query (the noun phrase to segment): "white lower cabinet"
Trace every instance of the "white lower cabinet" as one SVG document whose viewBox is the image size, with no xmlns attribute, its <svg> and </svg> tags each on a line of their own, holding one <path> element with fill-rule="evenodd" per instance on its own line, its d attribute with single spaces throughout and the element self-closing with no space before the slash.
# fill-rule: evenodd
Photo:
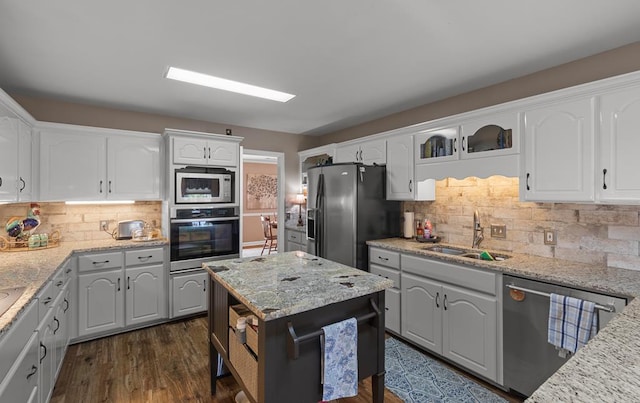
<svg viewBox="0 0 640 403">
<path fill-rule="evenodd" d="M 407 339 L 456 363 L 488 379 L 497 381 L 498 367 L 497 351 L 498 345 L 498 274 L 458 265 L 407 255 L 401 255 L 401 280 L 402 310 L 401 335 Z"/>
<path fill-rule="evenodd" d="M 59 322 L 54 321 L 54 310 L 50 308 L 48 313 L 38 327 L 37 332 L 39 340 L 39 376 L 40 402 L 49 402 L 53 388 L 55 377 L 55 360 L 56 362 L 55 336 L 54 332 L 59 326 Z"/>
<path fill-rule="evenodd" d="M 163 248 L 151 248 L 126 251 L 123 256 L 123 251 L 79 256 L 78 262 L 78 282 L 79 298 L 78 311 L 79 317 L 78 336 L 82 337 L 160 320 L 167 317 L 166 285 Z"/>
<path fill-rule="evenodd" d="M 394 287 L 385 290 L 385 325 L 386 329 L 400 335 L 401 330 L 400 326 L 401 320 L 401 299 L 400 286 L 401 282 L 400 275 L 400 253 L 389 251 L 383 249 L 371 247 L 369 251 L 369 269 L 371 273 L 390 279 L 394 281 Z"/>
<path fill-rule="evenodd" d="M 207 298 L 208 276 L 206 272 L 202 271 L 200 272 L 190 273 L 172 276 L 171 287 L 171 318 L 200 313 L 206 311 L 208 307 Z"/>
<path fill-rule="evenodd" d="M 38 336 L 37 332 L 31 332 L 27 343 L 13 364 L 9 372 L 0 385 L 0 402 L 20 402 L 35 403 L 39 402 L 38 385 Z"/>
</svg>

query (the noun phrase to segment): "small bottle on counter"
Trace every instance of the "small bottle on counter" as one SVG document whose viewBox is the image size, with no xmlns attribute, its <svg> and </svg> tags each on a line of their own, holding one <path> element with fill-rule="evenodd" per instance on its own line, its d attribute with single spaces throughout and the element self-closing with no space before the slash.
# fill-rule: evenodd
<svg viewBox="0 0 640 403">
<path fill-rule="evenodd" d="M 421 238 L 422 237 L 424 236 L 424 231 L 422 226 L 422 222 L 420 221 L 418 221 L 416 231 L 416 236 Z"/>
<path fill-rule="evenodd" d="M 432 236 L 432 225 L 430 221 L 431 220 L 425 219 L 424 230 L 423 229 L 424 234 L 424 238 L 431 238 Z"/>
</svg>

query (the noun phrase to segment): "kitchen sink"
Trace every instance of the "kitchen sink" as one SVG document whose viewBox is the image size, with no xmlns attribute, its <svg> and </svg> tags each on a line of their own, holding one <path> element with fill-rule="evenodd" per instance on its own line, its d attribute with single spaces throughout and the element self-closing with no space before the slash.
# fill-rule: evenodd
<svg viewBox="0 0 640 403">
<path fill-rule="evenodd" d="M 440 253 L 472 259 L 483 260 L 488 260 L 481 257 L 482 251 L 473 250 L 453 247 L 435 246 L 424 247 L 423 249 L 428 251 Z M 500 261 L 508 259 L 510 256 L 502 254 L 496 254 L 492 253 L 491 256 L 493 256 L 496 261 Z"/>
<path fill-rule="evenodd" d="M 15 287 L 13 288 L 0 289 L 0 316 L 2 316 L 18 299 L 23 293 L 26 287 Z"/>
</svg>

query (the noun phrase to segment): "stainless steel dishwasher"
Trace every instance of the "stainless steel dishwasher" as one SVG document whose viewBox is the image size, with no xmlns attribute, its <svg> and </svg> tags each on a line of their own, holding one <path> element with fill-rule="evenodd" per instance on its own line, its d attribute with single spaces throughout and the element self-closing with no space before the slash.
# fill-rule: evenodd
<svg viewBox="0 0 640 403">
<path fill-rule="evenodd" d="M 605 326 L 626 304 L 626 299 L 610 296 L 507 275 L 503 275 L 504 288 L 503 299 L 504 379 L 505 386 L 518 393 L 529 396 L 569 358 L 561 358 L 554 346 L 547 342 L 548 321 L 550 300 L 548 293 L 554 293 L 595 302 L 597 306 L 599 329 Z"/>
</svg>

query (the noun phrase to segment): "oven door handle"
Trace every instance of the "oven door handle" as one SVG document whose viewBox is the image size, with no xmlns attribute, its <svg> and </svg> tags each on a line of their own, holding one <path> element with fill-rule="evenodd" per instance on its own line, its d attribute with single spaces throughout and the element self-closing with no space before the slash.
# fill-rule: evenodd
<svg viewBox="0 0 640 403">
<path fill-rule="evenodd" d="M 170 222 L 173 223 L 182 223 L 203 222 L 201 221 L 208 222 L 232 221 L 237 221 L 241 218 L 237 217 L 223 217 L 219 218 L 203 218 L 181 219 L 171 219 Z"/>
</svg>

